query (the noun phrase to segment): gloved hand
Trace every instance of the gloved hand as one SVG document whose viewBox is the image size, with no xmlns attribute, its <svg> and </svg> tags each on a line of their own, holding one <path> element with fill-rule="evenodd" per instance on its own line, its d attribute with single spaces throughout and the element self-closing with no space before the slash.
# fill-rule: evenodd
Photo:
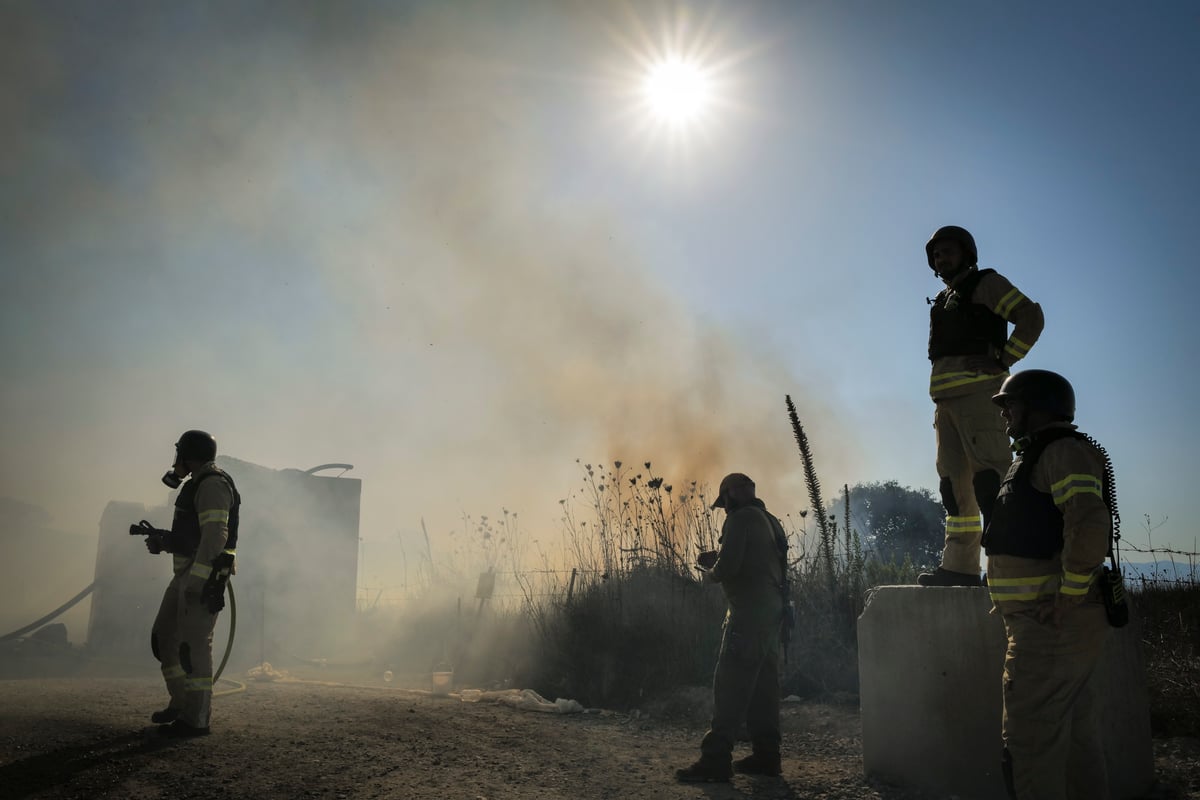
<svg viewBox="0 0 1200 800">
<path fill-rule="evenodd" d="M 223 591 L 218 592 L 215 586 L 213 589 L 202 595 L 201 600 L 206 606 L 210 614 L 218 614 L 225 606 L 224 595 Z"/>
<path fill-rule="evenodd" d="M 152 554 L 157 554 L 164 551 L 172 552 L 169 539 L 171 535 L 170 531 L 156 528 L 144 519 L 139 522 L 130 526 L 128 534 L 133 535 L 145 536 L 145 543 L 148 551 Z"/>
</svg>

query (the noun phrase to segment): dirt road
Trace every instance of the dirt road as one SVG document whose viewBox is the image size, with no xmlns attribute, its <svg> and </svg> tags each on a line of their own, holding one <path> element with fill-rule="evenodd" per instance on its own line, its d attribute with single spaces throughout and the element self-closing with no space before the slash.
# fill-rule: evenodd
<svg viewBox="0 0 1200 800">
<path fill-rule="evenodd" d="M 159 683 L 147 677 L 0 680 L 0 798 L 213 800 L 219 798 L 322 798 L 444 800 L 511 800 L 631 798 L 731 800 L 735 798 L 785 799 L 790 798 L 933 800 L 932 796 L 874 784 L 862 777 L 858 719 L 853 708 L 789 703 L 784 708 L 784 778 L 735 777 L 733 784 L 681 785 L 673 781 L 673 770 L 692 761 L 705 725 L 699 719 L 666 721 L 653 717 L 602 713 L 558 714 L 519 710 L 496 702 L 463 702 L 460 698 L 375 686 L 281 680 L 245 683 L 246 689 L 216 698 L 212 736 L 181 742 L 162 742 L 147 721 L 149 712 L 164 704 Z M 1200 797 L 1180 789 L 1158 796 L 1176 798 Z M 1199 761 L 1181 762 L 1180 770 L 1196 768 Z M 1184 782 L 1186 772 L 1167 776 Z"/>
</svg>

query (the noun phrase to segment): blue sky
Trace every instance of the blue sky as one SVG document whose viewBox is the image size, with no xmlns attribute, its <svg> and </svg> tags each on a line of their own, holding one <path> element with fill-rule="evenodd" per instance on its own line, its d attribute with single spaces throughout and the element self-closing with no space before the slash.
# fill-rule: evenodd
<svg viewBox="0 0 1200 800">
<path fill-rule="evenodd" d="M 1151 515 L 1154 545 L 1195 552 L 1199 509 L 1194 483 L 1197 327 L 1190 302 L 1200 295 L 1193 230 L 1200 206 L 1200 8 L 1190 3 L 1065 2 L 513 3 L 445 3 L 123 5 L 119 11 L 58 2 L 6 4 L 0 12 L 0 271 L 2 495 L 43 505 L 63 528 L 92 532 L 108 499 L 163 501 L 158 481 L 181 429 L 211 428 L 228 454 L 278 469 L 348 461 L 363 481 L 363 539 L 382 540 L 416 530 L 423 515 L 435 532 L 458 526 L 460 517 L 518 508 L 531 535 L 548 535 L 584 461 L 651 460 L 669 479 L 714 482 L 731 469 L 752 473 L 775 511 L 808 507 L 782 396 L 796 399 L 827 488 L 879 479 L 935 488 L 925 298 L 939 291 L 922 247 L 937 226 L 959 223 L 976 234 L 982 265 L 997 268 L 1045 309 L 1046 331 L 1025 364 L 1065 373 L 1079 393 L 1078 422 L 1113 454 L 1127 539 L 1145 545 L 1143 515 Z M 720 100 L 696 125 L 664 134 L 635 105 L 646 63 L 675 44 L 704 57 Z"/>
</svg>

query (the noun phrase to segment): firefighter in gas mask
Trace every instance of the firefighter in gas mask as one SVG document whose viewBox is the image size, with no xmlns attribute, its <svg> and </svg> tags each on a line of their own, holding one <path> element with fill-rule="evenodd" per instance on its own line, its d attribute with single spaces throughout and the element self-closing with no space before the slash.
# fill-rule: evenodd
<svg viewBox="0 0 1200 800">
<path fill-rule="evenodd" d="M 1007 435 L 991 401 L 1012 365 L 1027 354 L 1044 329 L 1041 307 L 1027 298 L 1002 276 L 991 269 L 978 269 L 976 242 L 970 233 L 957 225 L 938 228 L 926 245 L 928 265 L 947 286 L 931 303 L 928 356 L 932 364 L 930 393 L 935 405 L 934 425 L 937 444 L 936 466 L 940 481 L 939 490 L 946 513 L 944 547 L 939 568 L 917 578 L 921 586 L 980 586 L 980 538 L 990 516 L 1002 478 L 1012 460 Z"/>
<path fill-rule="evenodd" d="M 225 583 L 233 569 L 233 561 L 237 540 L 240 497 L 231 477 L 214 464 L 217 448 L 214 436 L 203 431 L 189 430 L 178 439 L 174 464 L 162 479 L 165 485 L 179 489 L 170 531 L 151 529 L 146 522 L 131 527 L 130 532 L 146 535 L 146 548 L 154 555 L 165 551 L 172 555 L 174 576 L 167 587 L 153 625 L 151 637 L 152 650 L 159 661 L 169 697 L 168 706 L 150 716 L 164 736 L 177 737 L 203 736 L 209 732 L 213 681 L 212 639 L 217 616 L 224 604 Z"/>
</svg>

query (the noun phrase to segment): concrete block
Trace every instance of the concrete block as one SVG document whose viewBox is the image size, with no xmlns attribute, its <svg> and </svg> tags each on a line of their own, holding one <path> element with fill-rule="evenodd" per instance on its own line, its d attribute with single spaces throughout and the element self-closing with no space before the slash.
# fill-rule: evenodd
<svg viewBox="0 0 1200 800">
<path fill-rule="evenodd" d="M 860 693 L 864 768 L 866 774 L 894 784 L 982 800 L 1003 800 L 1007 797 L 1000 768 L 1003 661 L 1007 647 L 1001 616 L 992 613 L 987 588 L 887 586 L 874 589 L 858 622 Z M 1149 790 L 1153 781 L 1153 759 L 1145 672 L 1136 617 L 1127 627 L 1111 631 L 1099 669 L 1102 693 L 1108 698 L 1103 726 L 1109 779 L 1113 800 L 1137 797 Z"/>
</svg>

